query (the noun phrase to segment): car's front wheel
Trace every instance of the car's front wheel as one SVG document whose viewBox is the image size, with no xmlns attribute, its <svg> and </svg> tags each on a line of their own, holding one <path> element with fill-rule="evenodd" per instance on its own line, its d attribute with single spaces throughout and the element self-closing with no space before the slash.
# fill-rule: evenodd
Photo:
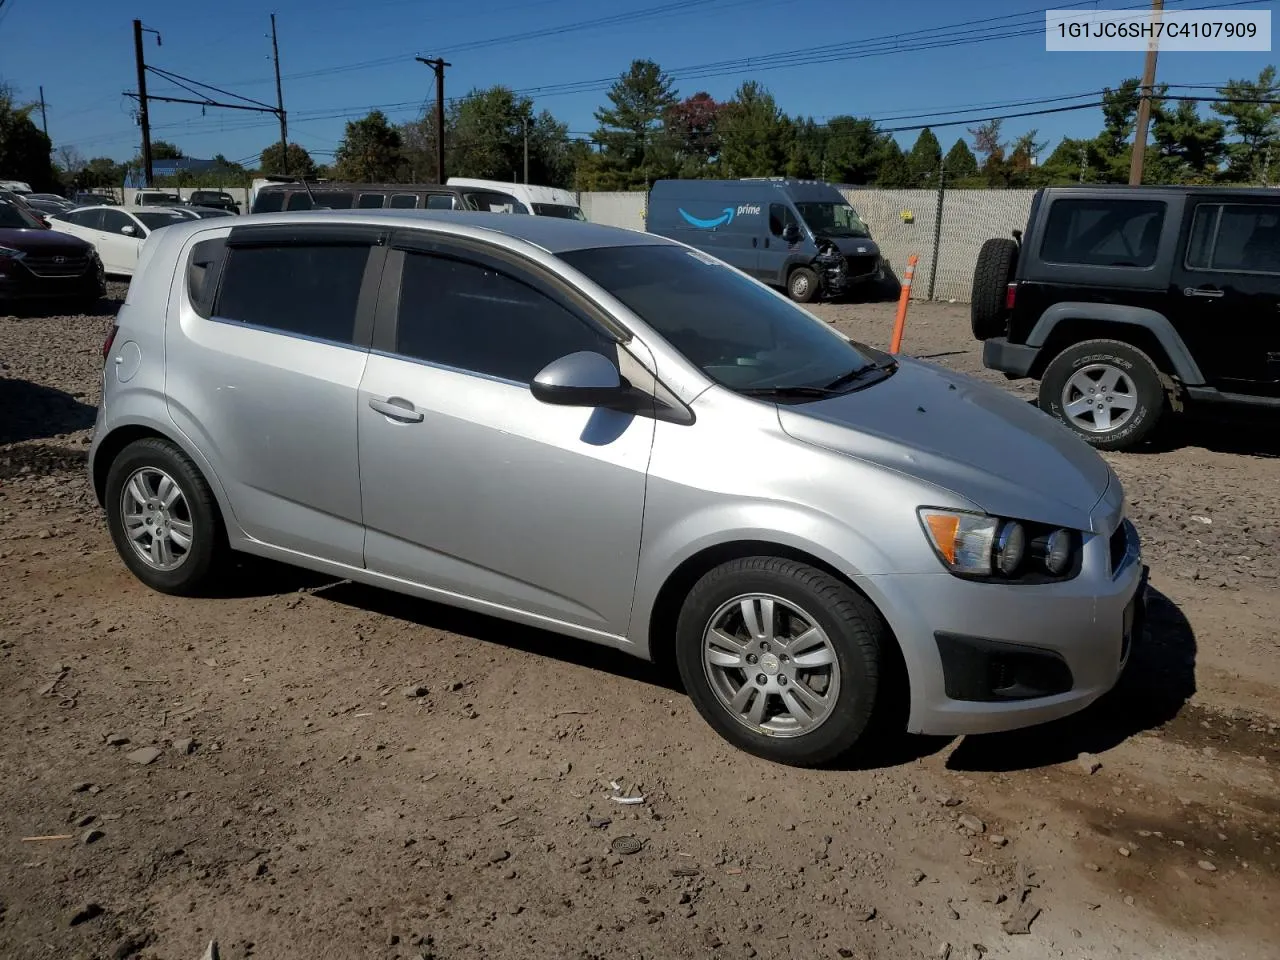
<svg viewBox="0 0 1280 960">
<path fill-rule="evenodd" d="M 789 274 L 787 289 L 789 297 L 796 302 L 805 303 L 813 301 L 819 294 L 819 283 L 817 275 L 814 271 L 806 267 L 797 267 Z"/>
<path fill-rule="evenodd" d="M 106 482 L 105 503 L 109 528 L 117 550 L 128 567 L 143 583 L 166 594 L 187 595 L 198 593 L 209 584 L 224 553 L 225 539 L 214 495 L 196 465 L 176 445 L 159 438 L 146 438 L 127 445 L 110 465 Z"/>
<path fill-rule="evenodd" d="M 1166 398 L 1156 365 L 1144 351 L 1123 341 L 1099 339 L 1079 343 L 1065 349 L 1050 362 L 1040 382 L 1038 404 L 1042 410 L 1059 419 L 1094 447 L 1105 450 L 1121 450 L 1133 448 L 1150 437 L 1165 411 Z"/>
<path fill-rule="evenodd" d="M 700 715 L 724 738 L 744 750 L 773 761 L 799 766 L 822 765 L 850 751 L 867 732 L 880 693 L 884 651 L 892 641 L 888 628 L 873 606 L 846 583 L 819 569 L 788 559 L 760 556 L 731 561 L 704 574 L 686 598 L 677 625 L 677 661 L 684 685 Z"/>
</svg>

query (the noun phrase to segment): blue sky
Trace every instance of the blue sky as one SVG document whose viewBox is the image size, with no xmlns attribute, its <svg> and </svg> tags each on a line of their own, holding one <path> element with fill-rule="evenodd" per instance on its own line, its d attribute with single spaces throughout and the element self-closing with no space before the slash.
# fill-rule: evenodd
<svg viewBox="0 0 1280 960">
<path fill-rule="evenodd" d="M 499 83 L 521 90 L 586 81 L 567 93 L 531 96 L 577 132 L 590 132 L 606 87 L 636 57 L 652 58 L 674 74 L 683 96 L 702 90 L 726 99 L 744 79 L 758 79 L 773 92 L 784 111 L 822 118 L 844 113 L 881 119 L 973 107 L 975 111 L 938 118 L 949 120 L 1038 108 L 993 106 L 1017 101 L 1088 93 L 1141 73 L 1143 53 L 1045 53 L 1042 10 L 1048 5 L 1029 0 L 687 0 L 678 7 L 659 0 L 482 0 L 449 4 L 421 0 L 224 0 L 216 4 L 145 0 L 8 0 L 0 10 L 0 79 L 17 87 L 21 99 L 35 99 L 43 83 L 54 146 L 73 145 L 83 155 L 126 159 L 138 153 L 139 135 L 123 91 L 136 89 L 131 20 L 137 16 L 163 36 L 161 47 L 147 34 L 147 63 L 263 101 L 274 103 L 268 17 L 276 12 L 291 138 L 326 161 L 342 137 L 345 120 L 380 104 L 395 122 L 413 118 L 432 95 L 432 72 L 411 58 L 442 55 L 454 64 L 446 73 L 446 97 Z M 257 153 L 279 135 L 273 116 L 179 105 L 152 106 L 153 137 L 174 141 L 189 155 L 255 162 Z M 1277 58 L 1271 53 L 1164 53 L 1159 60 L 1159 80 L 1175 84 L 1217 84 L 1234 77 L 1252 77 Z M 1101 124 L 1097 109 L 1005 121 L 1011 138 L 1033 126 L 1053 146 L 1062 135 L 1093 135 Z M 736 61 L 838 43 L 829 62 L 806 63 L 795 57 L 783 69 L 763 69 Z M 583 29 L 582 22 L 662 7 L 669 11 Z M 1169 9 L 1200 9 L 1221 5 L 1226 0 L 1167 0 Z M 152 76 L 151 94 L 189 95 Z M 946 148 L 966 129 L 934 127 Z M 1105 0 L 1103 8 L 1133 7 L 1143 0 Z M 722 64 L 685 80 L 679 74 L 704 64 Z M 884 120 L 886 126 L 922 123 L 931 118 Z M 984 32 L 1015 34 L 975 43 Z M 917 134 L 904 131 L 898 139 L 909 146 Z M 1245 7 L 1274 10 L 1274 1 Z M 526 35 L 563 27 L 549 36 Z"/>
</svg>

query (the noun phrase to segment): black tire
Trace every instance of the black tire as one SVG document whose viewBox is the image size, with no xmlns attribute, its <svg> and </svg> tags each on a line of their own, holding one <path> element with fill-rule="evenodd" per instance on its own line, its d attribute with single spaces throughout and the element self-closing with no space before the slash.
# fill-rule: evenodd
<svg viewBox="0 0 1280 960">
<path fill-rule="evenodd" d="M 1107 339 L 1095 339 L 1072 345 L 1057 355 L 1045 370 L 1039 386 L 1038 405 L 1045 412 L 1058 419 L 1097 449 L 1116 451 L 1134 448 L 1150 437 L 1165 413 L 1167 399 L 1156 364 L 1146 353 L 1129 343 Z M 1130 414 L 1122 420 L 1117 416 L 1114 428 L 1101 431 L 1088 429 L 1065 408 L 1070 399 L 1064 395 L 1073 376 L 1089 367 L 1119 370 L 1132 388 L 1115 391 L 1132 395 L 1135 403 Z"/>
<path fill-rule="evenodd" d="M 805 267 L 797 267 L 788 275 L 787 290 L 788 295 L 794 302 L 809 303 L 816 299 L 820 293 L 818 276 L 812 269 Z"/>
<path fill-rule="evenodd" d="M 1005 307 L 1007 287 L 1013 278 L 1017 263 L 1018 247 L 1016 242 L 1009 238 L 992 238 L 985 241 L 980 249 L 975 268 L 971 296 L 971 328 L 975 339 L 983 340 L 1002 335 L 1006 328 Z"/>
<path fill-rule="evenodd" d="M 759 556 L 730 561 L 705 574 L 687 595 L 677 622 L 676 660 L 684 686 L 700 715 L 725 739 L 746 752 L 787 765 L 807 767 L 824 764 L 852 751 L 871 726 L 887 665 L 885 650 L 895 642 L 879 613 L 861 594 L 826 572 L 789 559 Z M 754 593 L 768 594 L 804 610 L 827 635 L 839 670 L 839 687 L 827 716 L 811 731 L 787 737 L 752 728 L 719 699 L 703 663 L 703 637 L 717 611 L 741 595 Z M 753 680 L 743 672 L 744 686 Z"/>
<path fill-rule="evenodd" d="M 139 580 L 159 592 L 176 595 L 196 595 L 205 591 L 212 583 L 227 553 L 225 533 L 216 501 L 205 479 L 190 458 L 171 442 L 158 438 L 146 438 L 129 444 L 116 457 L 109 468 L 105 488 L 105 505 L 110 533 L 121 558 Z M 185 508 L 174 513 L 173 518 L 189 522 L 191 527 L 190 544 L 179 564 L 172 569 L 158 569 L 139 557 L 126 528 L 123 499 L 126 485 L 135 472 L 145 468 L 161 471 L 177 484 Z"/>
</svg>

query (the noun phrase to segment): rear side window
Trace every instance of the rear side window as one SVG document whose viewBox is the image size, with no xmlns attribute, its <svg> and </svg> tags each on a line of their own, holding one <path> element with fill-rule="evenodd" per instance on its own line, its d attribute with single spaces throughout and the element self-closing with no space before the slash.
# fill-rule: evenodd
<svg viewBox="0 0 1280 960">
<path fill-rule="evenodd" d="M 1096 199 L 1061 199 L 1054 201 L 1050 210 L 1040 253 L 1042 259 L 1049 263 L 1141 268 L 1150 267 L 1156 260 L 1160 235 L 1164 220 L 1166 204 L 1162 201 Z"/>
<path fill-rule="evenodd" d="M 549 362 L 574 352 L 588 350 L 616 357 L 615 343 L 555 301 L 517 279 L 482 265 L 427 254 L 406 253 L 398 312 L 396 353 L 411 358 L 526 384 Z"/>
<path fill-rule="evenodd" d="M 292 334 L 344 344 L 353 344 L 357 304 L 370 248 L 366 245 L 292 245 L 231 247 L 228 251 L 214 311 L 219 318 Z"/>
<path fill-rule="evenodd" d="M 1198 269 L 1232 272 L 1280 274 L 1280 205 L 1260 204 L 1201 204 L 1196 208 L 1187 255 L 1187 267 Z"/>
<path fill-rule="evenodd" d="M 388 206 L 392 208 L 409 209 L 417 208 L 418 197 L 412 194 L 394 194 L 390 199 Z"/>
<path fill-rule="evenodd" d="M 426 209 L 454 209 L 454 196 L 447 194 L 431 194 L 426 197 Z"/>
<path fill-rule="evenodd" d="M 384 195 L 380 194 L 366 194 L 359 195 L 358 208 L 363 209 L 377 209 L 384 207 Z"/>
<path fill-rule="evenodd" d="M 283 209 L 284 192 L 277 190 L 263 191 L 256 196 L 254 204 L 253 212 L 279 212 Z"/>
<path fill-rule="evenodd" d="M 291 211 L 296 210 L 307 210 L 312 208 L 312 204 L 308 195 L 304 192 L 299 191 L 290 193 L 284 209 Z"/>
</svg>

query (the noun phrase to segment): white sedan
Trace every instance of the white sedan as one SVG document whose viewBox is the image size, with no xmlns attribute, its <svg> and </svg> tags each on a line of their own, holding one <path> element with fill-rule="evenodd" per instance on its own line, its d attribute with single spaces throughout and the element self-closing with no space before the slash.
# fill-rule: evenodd
<svg viewBox="0 0 1280 960">
<path fill-rule="evenodd" d="M 91 206 L 77 208 L 49 217 L 49 221 L 53 229 L 87 240 L 95 246 L 107 275 L 131 277 L 136 269 L 139 253 L 147 236 L 156 230 L 175 223 L 188 222 L 188 218 L 173 210 L 160 207 L 132 211 L 110 206 Z"/>
</svg>

